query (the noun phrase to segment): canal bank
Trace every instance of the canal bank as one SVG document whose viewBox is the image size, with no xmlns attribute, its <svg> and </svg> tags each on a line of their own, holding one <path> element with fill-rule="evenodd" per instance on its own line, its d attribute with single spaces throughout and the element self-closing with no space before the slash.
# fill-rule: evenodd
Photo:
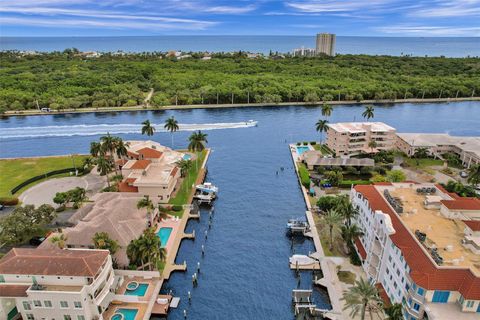
<svg viewBox="0 0 480 320">
<path fill-rule="evenodd" d="M 174 272 L 162 287 L 164 291 L 173 290 L 175 295 L 181 297 L 179 308 L 171 312 L 168 319 L 184 319 L 183 310 L 187 310 L 188 319 L 292 319 L 291 291 L 298 286 L 298 279 L 288 265 L 288 258 L 296 253 L 303 254 L 316 251 L 312 241 L 299 239 L 293 243 L 285 234 L 285 224 L 287 220 L 305 214 L 306 209 L 288 146 L 290 142 L 318 140 L 320 136 L 315 130 L 315 123 L 321 116 L 320 107 L 294 107 L 278 108 L 239 108 L 125 112 L 58 115 L 39 117 L 11 117 L 0 120 L 0 129 L 10 127 L 47 127 L 100 124 L 108 130 L 108 125 L 120 123 L 139 124 L 147 118 L 153 123 L 161 123 L 172 114 L 181 123 L 213 123 L 238 122 L 253 119 L 258 121 L 258 127 L 206 131 L 211 154 L 209 159 L 207 180 L 220 187 L 220 192 L 213 215 L 212 224 L 209 230 L 209 209 L 201 209 L 201 220 L 189 219 L 184 233 L 195 233 L 204 237 L 204 232 L 208 231 L 207 241 L 181 241 L 175 264 L 187 263 L 187 272 Z M 448 132 L 453 135 L 480 136 L 480 104 L 476 102 L 443 104 L 403 104 L 392 106 L 379 106 L 375 108 L 375 121 L 383 121 L 395 127 L 401 132 Z M 40 137 L 21 139 L 0 139 L 0 149 L 3 157 L 17 157 L 88 152 L 89 144 L 96 136 L 74 135 L 66 137 Z M 362 118 L 363 106 L 337 106 L 328 120 L 332 122 L 349 121 Z M 175 149 L 186 148 L 190 132 L 175 132 Z M 312 272 L 301 272 L 299 288 L 311 288 Z M 171 136 L 167 133 L 157 133 L 151 138 L 166 146 L 171 146 Z M 202 264 L 197 288 L 192 287 L 192 275 L 198 262 Z M 126 140 L 141 140 L 146 138 L 139 133 L 117 134 Z M 317 305 L 328 307 L 328 298 L 319 294 Z M 192 301 L 188 303 L 188 291 L 191 291 Z M 205 253 L 202 257 L 202 243 L 205 247 Z"/>
</svg>

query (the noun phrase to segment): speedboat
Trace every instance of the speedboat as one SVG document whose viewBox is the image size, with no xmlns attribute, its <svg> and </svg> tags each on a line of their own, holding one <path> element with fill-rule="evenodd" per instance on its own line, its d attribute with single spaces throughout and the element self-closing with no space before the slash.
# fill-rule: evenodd
<svg viewBox="0 0 480 320">
<path fill-rule="evenodd" d="M 258 121 L 250 120 L 249 120 L 245 123 L 250 126 L 255 126 L 255 128 L 258 124 Z"/>
<path fill-rule="evenodd" d="M 214 186 L 212 183 L 206 182 L 202 184 L 196 186 L 196 190 L 199 191 L 208 193 L 212 193 L 216 195 L 218 192 L 218 187 Z"/>
<path fill-rule="evenodd" d="M 211 204 L 212 201 L 215 200 L 215 194 L 213 193 L 198 191 L 198 189 L 193 198 L 200 204 Z"/>
<path fill-rule="evenodd" d="M 304 233 L 309 231 L 309 226 L 308 222 L 298 219 L 290 219 L 287 223 L 286 227 L 288 232 L 295 233 Z"/>
</svg>

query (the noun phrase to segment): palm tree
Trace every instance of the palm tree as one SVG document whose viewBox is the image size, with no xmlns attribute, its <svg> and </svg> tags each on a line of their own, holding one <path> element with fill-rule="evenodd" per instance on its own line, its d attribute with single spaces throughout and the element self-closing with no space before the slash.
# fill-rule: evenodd
<svg viewBox="0 0 480 320">
<path fill-rule="evenodd" d="M 175 163 L 180 169 L 181 173 L 181 177 L 185 177 L 186 175 L 189 171 L 192 165 L 192 161 L 191 160 L 181 159 Z"/>
<path fill-rule="evenodd" d="M 143 125 L 141 130 L 141 134 L 143 135 L 145 134 L 148 136 L 153 136 L 155 131 L 156 130 L 154 126 L 152 126 L 149 120 L 145 120 L 142 124 Z"/>
<path fill-rule="evenodd" d="M 329 228 L 329 234 L 330 242 L 329 244 L 330 250 L 333 250 L 333 236 L 334 232 L 340 229 L 343 218 L 338 211 L 334 209 L 329 209 L 323 217 L 324 224 Z"/>
<path fill-rule="evenodd" d="M 174 137 L 173 133 L 177 131 L 179 129 L 178 122 L 172 115 L 171 117 L 166 120 L 165 123 L 164 128 L 171 132 L 172 146 L 172 150 L 174 146 Z"/>
<path fill-rule="evenodd" d="M 371 105 L 369 105 L 365 107 L 365 111 L 362 114 L 363 117 L 367 119 L 367 121 L 371 118 L 375 117 L 374 116 L 374 107 Z"/>
<path fill-rule="evenodd" d="M 367 310 L 372 320 L 373 316 L 372 312 L 378 313 L 380 309 L 382 304 L 382 300 L 379 296 L 377 288 L 372 284 L 362 278 L 359 280 L 355 281 L 355 284 L 348 291 L 344 292 L 343 296 L 341 300 L 344 300 L 345 302 L 344 310 L 351 309 L 350 315 L 353 319 L 360 311 L 360 319 L 364 320 Z"/>
<path fill-rule="evenodd" d="M 403 308 L 402 304 L 398 303 L 396 303 L 392 305 L 385 308 L 385 312 L 388 317 L 387 319 L 392 320 L 402 320 L 404 319 L 403 314 Z"/>
<path fill-rule="evenodd" d="M 66 245 L 67 237 L 66 235 L 62 233 L 63 234 L 56 235 L 51 238 L 50 237 L 50 241 L 53 245 L 54 244 L 60 248 L 60 249 L 64 249 Z"/>
<path fill-rule="evenodd" d="M 92 239 L 95 248 L 98 249 L 102 249 L 109 250 L 110 254 L 112 255 L 116 253 L 120 247 L 117 241 L 113 239 L 112 240 L 107 232 L 97 232 Z"/>
<path fill-rule="evenodd" d="M 320 133 L 321 135 L 321 144 L 323 141 L 323 132 L 326 132 L 328 129 L 328 124 L 327 126 L 328 120 L 323 120 L 321 119 L 317 121 L 316 126 L 316 131 Z"/>
<path fill-rule="evenodd" d="M 110 184 L 108 174 L 112 169 L 114 167 L 111 159 L 107 158 L 103 155 L 101 155 L 97 160 L 97 172 L 101 173 L 99 174 L 101 175 L 105 175 L 107 180 L 107 184 L 110 189 Z"/>
<path fill-rule="evenodd" d="M 349 251 L 352 244 L 355 239 L 361 236 L 365 233 L 362 232 L 361 228 L 356 225 L 357 224 L 353 224 L 351 225 L 345 225 L 341 227 L 341 230 L 342 236 L 347 245 L 348 251 Z"/>
<path fill-rule="evenodd" d="M 378 147 L 377 146 L 377 144 L 375 140 L 371 140 L 368 144 L 368 145 L 371 149 L 371 153 L 373 153 L 374 148 Z"/>
<path fill-rule="evenodd" d="M 127 256 L 129 259 L 130 264 L 134 265 L 138 265 L 139 263 L 142 267 L 144 265 L 143 258 L 139 249 L 139 239 L 134 239 L 128 244 L 126 252 Z"/>
<path fill-rule="evenodd" d="M 338 204 L 336 208 L 340 213 L 345 220 L 347 226 L 351 226 L 351 222 L 359 213 L 358 208 L 353 206 L 347 194 L 343 196 L 339 196 L 339 200 Z"/>
<path fill-rule="evenodd" d="M 480 184 L 480 164 L 476 164 L 478 165 L 472 165 L 468 170 L 468 175 L 467 182 L 471 184 L 473 186 Z"/>
<path fill-rule="evenodd" d="M 127 155 L 128 153 L 129 142 L 125 142 L 119 137 L 115 137 L 114 140 L 114 144 L 116 155 L 120 158 L 121 158 Z"/>
<path fill-rule="evenodd" d="M 200 131 L 197 132 L 195 132 L 190 135 L 189 140 L 188 150 L 192 151 L 197 153 L 196 162 L 197 169 L 198 167 L 199 152 L 203 151 L 205 148 L 205 144 L 208 143 L 207 138 L 206 140 L 207 134 L 205 134 Z"/>
<path fill-rule="evenodd" d="M 107 135 L 100 138 L 101 144 L 102 149 L 111 156 L 113 157 L 113 155 L 116 149 L 116 139 L 118 138 L 111 136 L 107 131 Z"/>
<path fill-rule="evenodd" d="M 102 150 L 101 145 L 99 142 L 91 142 L 90 147 L 90 154 L 94 157 L 98 157 Z"/>
<path fill-rule="evenodd" d="M 135 264 L 139 264 L 144 268 L 146 261 L 149 266 L 149 270 L 152 270 L 152 265 L 157 266 L 160 261 L 164 261 L 166 258 L 166 253 L 165 249 L 161 247 L 160 237 L 155 233 L 153 228 L 147 228 L 144 232 L 139 238 L 131 241 L 127 248 L 127 256 L 129 257 L 130 263 Z"/>
<path fill-rule="evenodd" d="M 144 197 L 137 202 L 137 209 L 147 208 L 146 209 L 147 211 L 147 215 L 148 219 L 153 226 L 152 219 L 152 212 L 154 209 L 155 208 L 153 202 L 150 200 L 148 195 L 145 195 Z"/>
<path fill-rule="evenodd" d="M 332 106 L 328 104 L 325 104 L 325 102 L 322 106 L 321 114 L 326 117 L 332 116 L 331 115 L 331 114 L 333 110 Z"/>
<path fill-rule="evenodd" d="M 428 158 L 429 155 L 428 150 L 428 149 L 424 147 L 421 147 L 416 149 L 413 155 L 413 157 L 419 159 L 424 158 Z"/>
</svg>

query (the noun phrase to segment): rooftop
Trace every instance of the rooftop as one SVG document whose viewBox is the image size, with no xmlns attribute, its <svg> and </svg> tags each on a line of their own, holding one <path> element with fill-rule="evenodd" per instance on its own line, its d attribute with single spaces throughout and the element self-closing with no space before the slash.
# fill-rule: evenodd
<svg viewBox="0 0 480 320">
<path fill-rule="evenodd" d="M 400 138 L 409 144 L 413 146 L 420 147 L 434 147 L 440 145 L 444 146 L 447 145 L 453 145 L 463 150 L 474 153 L 480 157 L 480 137 L 472 137 L 452 136 L 448 134 L 434 134 L 412 133 L 396 133 Z"/>
<path fill-rule="evenodd" d="M 149 160 L 129 160 L 124 166 L 123 168 L 126 169 L 134 169 L 132 170 L 146 169 L 151 163 L 151 161 Z"/>
<path fill-rule="evenodd" d="M 14 284 L 16 285 L 6 284 L 0 284 L 0 297 L 27 297 L 27 293 L 26 292 L 30 286 L 31 285 L 20 285 Z"/>
<path fill-rule="evenodd" d="M 143 158 L 147 159 L 154 158 L 161 158 L 163 154 L 163 153 L 155 149 L 149 147 L 145 147 L 137 151 L 137 153 L 143 156 Z"/>
<path fill-rule="evenodd" d="M 379 131 L 383 132 L 390 131 L 395 131 L 396 129 L 382 122 L 346 122 L 342 123 L 326 124 L 337 132 L 346 132 L 351 133 L 371 131 Z"/>
<path fill-rule="evenodd" d="M 475 299 L 480 300 L 480 277 L 474 274 L 472 269 L 457 266 L 453 267 L 448 266 L 439 267 L 431 258 L 411 232 L 381 194 L 379 190 L 389 186 L 369 185 L 357 185 L 354 189 L 366 198 L 372 211 L 379 210 L 390 216 L 395 233 L 390 235 L 392 242 L 401 249 L 404 257 L 411 269 L 410 276 L 417 285 L 429 290 L 440 290 L 459 291 L 463 295 L 465 299 Z"/>
<path fill-rule="evenodd" d="M 0 261 L 0 274 L 27 275 L 42 275 L 65 276 L 77 276 L 94 277 L 102 266 L 109 255 L 109 252 L 105 250 L 71 250 L 49 249 L 41 249 L 13 248 Z"/>
<path fill-rule="evenodd" d="M 397 188 L 389 192 L 394 197 L 400 198 L 404 208 L 404 214 L 400 215 L 401 220 L 413 235 L 417 229 L 426 234 L 427 238 L 425 244 L 429 247 L 435 246 L 444 262 L 443 266 L 461 266 L 471 268 L 476 274 L 480 276 L 480 255 L 476 255 L 470 250 L 462 246 L 461 242 L 464 238 L 465 223 L 460 220 L 454 220 L 446 218 L 441 214 L 439 209 L 424 209 L 423 202 L 425 199 L 425 195 L 417 194 L 415 190 L 411 188 Z"/>
<path fill-rule="evenodd" d="M 323 157 L 322 151 L 313 150 L 305 151 L 300 157 L 304 159 L 308 166 L 358 166 L 365 167 L 363 166 L 372 167 L 375 165 L 375 161 L 373 159 L 365 158 L 327 158 Z"/>
<path fill-rule="evenodd" d="M 449 209 L 454 210 L 467 210 L 480 211 L 480 199 L 464 197 L 465 198 L 459 198 L 452 200 L 441 200 L 442 204 Z"/>
</svg>

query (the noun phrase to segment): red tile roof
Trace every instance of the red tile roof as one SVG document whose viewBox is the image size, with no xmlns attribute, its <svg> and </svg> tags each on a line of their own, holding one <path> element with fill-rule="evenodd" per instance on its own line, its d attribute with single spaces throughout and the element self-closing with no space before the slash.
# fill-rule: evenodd
<svg viewBox="0 0 480 320">
<path fill-rule="evenodd" d="M 136 181 L 136 178 L 128 178 L 123 181 L 130 185 Z"/>
<path fill-rule="evenodd" d="M 358 238 L 355 239 L 355 244 L 360 255 L 363 261 L 364 260 L 365 260 L 367 255 L 366 251 L 360 239 Z"/>
<path fill-rule="evenodd" d="M 152 162 L 149 160 L 136 160 L 134 164 L 129 168 L 132 169 L 144 169 L 148 167 L 148 165 Z"/>
<path fill-rule="evenodd" d="M 129 161 L 124 159 L 120 159 L 115 162 L 115 163 L 120 166 L 126 165 L 125 164 Z"/>
<path fill-rule="evenodd" d="M 384 213 L 390 216 L 393 226 L 396 232 L 389 236 L 394 244 L 401 249 L 403 255 L 411 270 L 410 276 L 416 284 L 428 290 L 438 290 L 459 291 L 465 299 L 480 300 L 480 277 L 475 276 L 470 269 L 457 267 L 453 268 L 447 267 L 438 267 L 423 249 L 411 233 L 405 226 L 397 215 L 384 199 L 375 187 L 371 185 L 358 185 L 354 187 L 356 191 L 362 193 L 364 197 L 368 200 L 370 207 L 373 211 L 380 210 Z"/>
<path fill-rule="evenodd" d="M 16 285 L 0 284 L 0 297 L 10 297 L 8 298 L 15 297 L 27 297 L 27 293 L 26 292 L 30 286 L 31 285 Z"/>
<path fill-rule="evenodd" d="M 173 178 L 174 177 L 178 171 L 178 167 L 175 166 L 172 170 L 170 174 Z"/>
<path fill-rule="evenodd" d="M 382 283 L 378 282 L 380 283 L 376 283 L 375 285 L 378 291 L 380 296 L 384 302 L 384 306 L 387 307 L 388 307 L 392 304 L 391 303 L 390 299 L 384 288 Z"/>
<path fill-rule="evenodd" d="M 480 210 L 480 200 L 476 198 L 470 198 L 464 197 L 462 198 L 458 198 L 454 200 L 441 200 L 442 204 L 449 209 L 454 210 Z"/>
<path fill-rule="evenodd" d="M 375 182 L 372 184 L 376 185 L 385 186 L 389 186 L 394 185 L 390 182 Z"/>
<path fill-rule="evenodd" d="M 135 158 L 133 159 L 138 159 L 139 157 L 140 156 L 136 153 L 129 151 L 127 151 L 127 155 L 130 157 Z"/>
<path fill-rule="evenodd" d="M 85 276 L 92 277 L 96 275 L 110 253 L 105 250 L 71 250 L 49 249 L 41 249 L 13 248 L 0 261 L 0 274 L 44 275 L 67 276 Z"/>
<path fill-rule="evenodd" d="M 163 153 L 159 151 L 152 148 L 145 147 L 137 151 L 138 154 L 142 155 L 144 159 L 161 158 L 163 154 Z"/>
<path fill-rule="evenodd" d="M 121 192 L 138 192 L 138 187 L 129 185 L 127 182 L 123 181 L 118 183 L 118 191 Z"/>
<path fill-rule="evenodd" d="M 480 220 L 461 220 L 473 231 L 480 231 Z"/>
</svg>

